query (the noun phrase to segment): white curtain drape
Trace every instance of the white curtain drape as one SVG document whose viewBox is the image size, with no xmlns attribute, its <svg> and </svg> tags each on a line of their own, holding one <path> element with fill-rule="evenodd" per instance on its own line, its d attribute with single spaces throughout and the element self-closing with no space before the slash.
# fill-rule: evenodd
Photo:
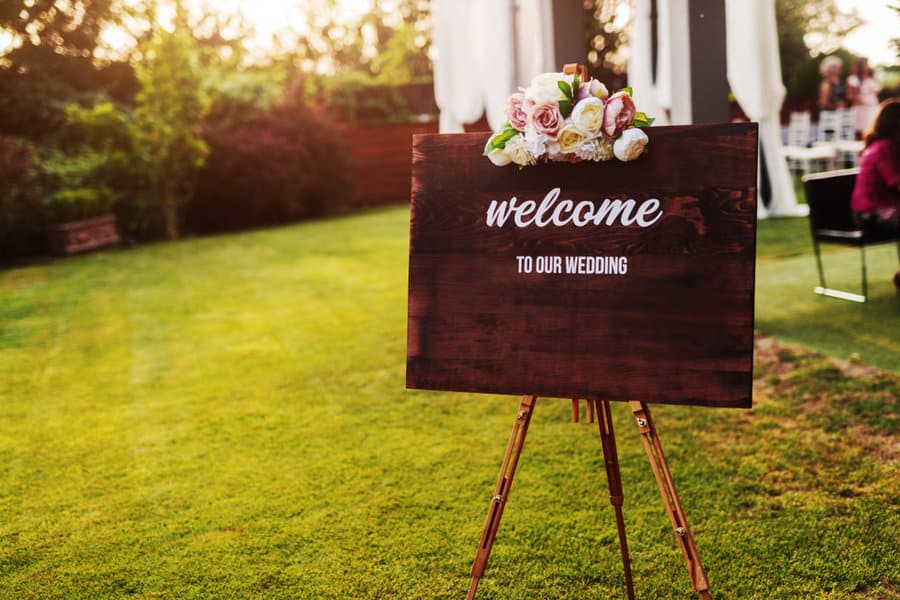
<svg viewBox="0 0 900 600">
<path fill-rule="evenodd" d="M 726 40 L 728 81 L 738 103 L 750 119 L 759 123 L 760 142 L 771 187 L 771 201 L 768 210 L 759 202 L 760 216 L 801 216 L 808 214 L 808 207 L 797 204 L 790 175 L 783 154 L 781 138 L 780 111 L 785 93 L 781 78 L 774 0 L 726 0 Z"/>
<path fill-rule="evenodd" d="M 432 0 L 435 99 L 440 112 L 440 131 L 446 133 L 463 131 L 463 124 L 478 121 L 484 113 L 493 129 L 497 129 L 505 119 L 503 112 L 505 100 L 515 89 L 514 0 Z"/>
<path fill-rule="evenodd" d="M 629 85 L 633 88 L 634 101 L 641 111 L 656 118 L 656 125 L 664 125 L 669 123 L 667 113 L 671 109 L 670 70 L 669 58 L 671 54 L 661 49 L 668 47 L 668 12 L 666 2 L 660 2 L 657 11 L 657 26 L 659 54 L 657 58 L 657 75 L 654 83 L 652 69 L 652 37 L 651 4 L 650 0 L 634 0 L 633 8 L 634 12 L 629 31 L 630 53 L 628 68 Z"/>
<path fill-rule="evenodd" d="M 782 152 L 779 115 L 785 92 L 781 78 L 774 0 L 726 0 L 726 56 L 729 84 L 738 102 L 749 118 L 759 123 L 762 152 L 772 191 L 772 200 L 768 209 L 758 201 L 759 217 L 805 215 L 808 207 L 797 204 L 791 179 Z M 683 108 L 683 96 L 690 93 L 688 83 L 690 76 L 681 60 L 677 66 L 681 75 L 674 76 L 673 55 L 683 57 L 688 44 L 686 23 L 673 21 L 673 9 L 681 17 L 686 9 L 684 0 L 657 0 L 658 63 L 656 83 L 652 79 L 650 0 L 634 0 L 634 12 L 630 33 L 629 81 L 634 90 L 635 101 L 641 109 L 657 117 L 657 124 L 666 124 L 666 112 L 670 111 L 674 122 L 686 122 L 684 110 L 673 110 L 673 104 L 677 95 Z"/>
</svg>

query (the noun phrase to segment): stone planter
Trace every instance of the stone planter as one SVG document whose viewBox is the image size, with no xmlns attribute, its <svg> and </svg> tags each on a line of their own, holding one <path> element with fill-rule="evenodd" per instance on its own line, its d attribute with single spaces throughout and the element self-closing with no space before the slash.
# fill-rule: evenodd
<svg viewBox="0 0 900 600">
<path fill-rule="evenodd" d="M 50 227 L 47 232 L 50 253 L 57 256 L 66 256 L 90 250 L 114 245 L 118 243 L 120 239 L 117 228 L 115 215 L 108 214 L 98 217 L 65 223 Z"/>
</svg>

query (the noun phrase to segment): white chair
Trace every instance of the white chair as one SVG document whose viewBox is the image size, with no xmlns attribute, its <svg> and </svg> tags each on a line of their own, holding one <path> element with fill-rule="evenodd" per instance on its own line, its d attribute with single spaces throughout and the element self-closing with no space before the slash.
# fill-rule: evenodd
<svg viewBox="0 0 900 600">
<path fill-rule="evenodd" d="M 855 125 L 852 111 L 848 109 L 840 109 L 833 111 L 822 111 L 820 115 L 817 140 L 814 145 L 822 147 L 829 146 L 833 148 L 837 165 L 842 168 L 851 168 L 856 166 L 863 147 L 863 143 L 855 139 Z"/>
<path fill-rule="evenodd" d="M 855 141 L 856 137 L 855 124 L 855 117 L 853 111 L 850 109 L 842 109 L 838 111 L 840 128 L 839 131 L 839 139 L 843 141 Z"/>
<path fill-rule="evenodd" d="M 790 112 L 790 116 L 787 134 L 787 145 L 797 147 L 809 147 L 811 140 L 811 117 L 810 112 L 806 111 L 795 112 Z"/>
<path fill-rule="evenodd" d="M 819 145 L 827 143 L 832 143 L 840 138 L 842 115 L 841 117 L 841 110 L 828 111 L 824 110 L 820 112 L 817 130 L 817 134 L 815 144 Z"/>
<path fill-rule="evenodd" d="M 787 135 L 787 144 L 783 148 L 783 154 L 787 160 L 789 169 L 794 172 L 804 174 L 820 170 L 833 170 L 836 153 L 836 148 L 829 146 L 816 146 L 810 147 L 811 137 L 811 117 L 809 112 L 791 112 Z M 814 165 L 821 168 L 814 169 Z"/>
</svg>

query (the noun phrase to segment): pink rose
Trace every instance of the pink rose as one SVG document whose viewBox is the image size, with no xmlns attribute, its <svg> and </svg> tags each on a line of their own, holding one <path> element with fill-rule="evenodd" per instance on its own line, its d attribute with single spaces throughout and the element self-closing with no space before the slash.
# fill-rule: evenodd
<svg viewBox="0 0 900 600">
<path fill-rule="evenodd" d="M 509 121 L 514 129 L 524 133 L 528 121 L 528 117 L 526 108 L 527 104 L 526 98 L 524 93 L 515 93 L 508 97 L 506 104 L 506 113 Z"/>
<path fill-rule="evenodd" d="M 534 129 L 536 133 L 544 135 L 553 140 L 557 140 L 563 125 L 564 120 L 559 110 L 557 102 L 545 102 L 536 104 L 530 107 L 529 114 L 529 123 Z"/>
<path fill-rule="evenodd" d="M 602 130 L 605 135 L 610 138 L 615 138 L 619 136 L 621 132 L 633 123 L 636 112 L 636 108 L 632 98 L 629 94 L 622 92 L 617 92 L 610 97 L 607 101 L 603 117 L 603 123 Z"/>
</svg>

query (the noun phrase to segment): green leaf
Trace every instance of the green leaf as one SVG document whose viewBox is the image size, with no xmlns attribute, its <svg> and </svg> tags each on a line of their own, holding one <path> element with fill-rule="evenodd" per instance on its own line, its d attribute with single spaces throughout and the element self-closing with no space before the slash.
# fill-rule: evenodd
<svg viewBox="0 0 900 600">
<path fill-rule="evenodd" d="M 580 81 L 579 76 L 576 72 L 573 77 L 573 83 L 572 85 L 573 95 L 571 99 L 576 99 L 573 97 L 577 96 L 578 91 L 580 86 Z"/>
<path fill-rule="evenodd" d="M 566 118 L 570 115 L 573 109 L 573 104 L 572 100 L 567 99 L 559 101 L 559 109 L 562 116 Z"/>
<path fill-rule="evenodd" d="M 488 144 L 483 152 L 483 156 L 488 156 L 496 150 L 500 150 L 504 149 L 507 142 L 520 133 L 510 126 L 505 128 L 493 135 L 490 139 Z"/>
<path fill-rule="evenodd" d="M 630 87 L 626 87 L 619 90 L 617 91 L 619 92 L 628 94 L 630 96 L 634 95 L 633 94 L 633 89 Z"/>
<path fill-rule="evenodd" d="M 509 129 L 505 130 L 499 134 L 499 139 L 494 141 L 496 143 L 501 143 L 505 146 L 506 142 L 514 137 L 520 133 L 518 131 L 510 127 Z"/>
<path fill-rule="evenodd" d="M 566 82 L 561 80 L 557 82 L 559 88 L 564 94 L 567 99 L 571 101 L 573 98 L 572 87 Z"/>
<path fill-rule="evenodd" d="M 638 127 L 643 127 L 650 126 L 655 121 L 655 117 L 649 117 L 643 112 L 637 112 L 633 122 L 633 126 Z"/>
</svg>

